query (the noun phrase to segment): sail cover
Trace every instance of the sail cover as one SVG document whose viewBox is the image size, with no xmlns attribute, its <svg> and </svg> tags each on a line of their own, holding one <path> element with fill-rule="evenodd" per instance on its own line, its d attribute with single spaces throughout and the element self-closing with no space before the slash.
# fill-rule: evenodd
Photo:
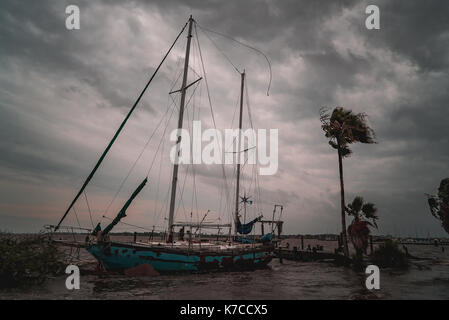
<svg viewBox="0 0 449 320">
<path fill-rule="evenodd" d="M 120 211 L 114 220 L 103 230 L 102 235 L 105 235 L 110 232 L 115 225 L 123 218 L 126 217 L 126 211 L 129 206 L 134 199 L 143 188 L 147 182 L 147 178 L 145 178 L 128 200 Z"/>
<path fill-rule="evenodd" d="M 237 223 L 236 228 L 237 228 L 237 232 L 241 234 L 249 234 L 252 230 L 254 223 L 260 221 L 261 217 L 257 217 L 257 218 L 245 224 L 241 224 L 240 219 L 237 219 Z"/>
</svg>

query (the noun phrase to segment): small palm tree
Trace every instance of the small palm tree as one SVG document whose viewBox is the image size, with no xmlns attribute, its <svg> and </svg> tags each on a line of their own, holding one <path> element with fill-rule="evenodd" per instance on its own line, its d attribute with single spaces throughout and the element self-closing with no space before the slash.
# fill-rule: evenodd
<svg viewBox="0 0 449 320">
<path fill-rule="evenodd" d="M 320 109 L 320 119 L 325 136 L 329 139 L 329 144 L 338 152 L 341 198 L 341 209 L 342 237 L 345 256 L 349 257 L 349 252 L 346 232 L 345 211 L 344 186 L 342 159 L 350 156 L 352 152 L 349 148 L 349 144 L 355 143 L 359 142 L 369 144 L 375 143 L 374 138 L 374 132 L 368 125 L 366 119 L 366 115 L 362 113 L 355 114 L 350 110 L 346 110 L 341 107 L 336 107 L 331 113 L 326 109 Z"/>
<path fill-rule="evenodd" d="M 369 202 L 365 203 L 363 198 L 358 195 L 346 209 L 346 211 L 349 215 L 354 217 L 354 219 L 348 228 L 348 233 L 351 241 L 353 245 L 356 250 L 357 255 L 360 256 L 364 253 L 366 254 L 370 232 L 369 226 L 377 228 L 377 224 L 376 220 L 378 219 L 377 213 L 377 209 L 374 204 Z M 368 221 L 372 219 L 372 223 Z"/>
<path fill-rule="evenodd" d="M 440 185 L 438 191 L 438 195 L 428 195 L 428 201 L 429 205 L 432 215 L 441 221 L 443 227 L 448 234 L 449 232 L 449 178 L 444 178 L 446 179 L 441 180 Z"/>
</svg>

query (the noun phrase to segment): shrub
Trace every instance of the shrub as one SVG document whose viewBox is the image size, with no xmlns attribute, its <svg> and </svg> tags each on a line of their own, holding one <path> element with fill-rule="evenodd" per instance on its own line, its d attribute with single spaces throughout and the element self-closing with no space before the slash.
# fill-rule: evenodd
<svg viewBox="0 0 449 320">
<path fill-rule="evenodd" d="M 382 244 L 373 252 L 372 259 L 373 263 L 380 267 L 384 268 L 388 267 L 404 269 L 408 268 L 409 264 L 408 258 L 407 258 L 406 254 L 399 249 L 397 242 L 391 240 L 387 240 Z"/>
<path fill-rule="evenodd" d="M 36 284 L 44 282 L 50 276 L 58 275 L 63 273 L 65 268 L 63 253 L 51 242 L 46 237 L 39 235 L 19 238 L 16 236 L 4 234 L 0 234 L 0 288 L 16 287 L 28 284 Z"/>
<path fill-rule="evenodd" d="M 363 255 L 359 254 L 354 254 L 353 256 L 352 254 L 351 266 L 354 271 L 358 272 L 362 272 L 366 267 L 366 265 L 363 259 Z"/>
</svg>

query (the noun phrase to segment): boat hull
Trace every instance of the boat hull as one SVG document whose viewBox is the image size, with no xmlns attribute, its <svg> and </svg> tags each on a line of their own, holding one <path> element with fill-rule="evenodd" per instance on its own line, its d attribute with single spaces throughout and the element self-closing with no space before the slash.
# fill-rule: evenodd
<svg viewBox="0 0 449 320">
<path fill-rule="evenodd" d="M 148 264 L 154 269 L 159 272 L 185 272 L 225 270 L 249 270 L 265 268 L 274 256 L 274 246 L 262 246 L 257 248 L 225 250 L 190 250 L 160 246 L 143 246 L 134 244 L 111 242 L 109 243 L 100 243 L 90 245 L 87 249 L 104 267 L 108 271 L 121 271 L 141 265 Z"/>
</svg>

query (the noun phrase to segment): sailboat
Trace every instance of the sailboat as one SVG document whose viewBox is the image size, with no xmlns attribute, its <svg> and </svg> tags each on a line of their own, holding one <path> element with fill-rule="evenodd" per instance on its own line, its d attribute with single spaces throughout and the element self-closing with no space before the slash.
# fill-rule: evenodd
<svg viewBox="0 0 449 320">
<path fill-rule="evenodd" d="M 231 228 L 232 224 L 211 224 L 187 222 L 175 222 L 174 218 L 179 164 L 175 160 L 173 167 L 167 234 L 166 238 L 160 241 L 134 242 L 128 242 L 110 241 L 109 232 L 126 216 L 126 211 L 134 199 L 145 186 L 148 181 L 146 177 L 135 190 L 118 214 L 107 227 L 102 230 L 100 224 L 95 227 L 85 245 L 88 252 L 96 258 L 101 266 L 108 271 L 120 271 L 147 264 L 159 272 L 176 272 L 253 269 L 264 268 L 273 259 L 276 244 L 273 240 L 274 227 L 269 233 L 263 235 L 260 241 L 242 241 L 238 234 L 246 235 L 252 231 L 255 223 L 262 222 L 262 229 L 264 223 L 269 223 L 273 226 L 278 226 L 279 236 L 282 225 L 282 221 L 274 221 L 274 212 L 272 221 L 262 221 L 262 215 L 247 223 L 241 223 L 239 216 L 240 181 L 240 163 L 237 163 L 237 176 L 235 196 L 234 231 L 234 236 L 229 236 L 226 241 L 192 241 L 192 228 Z M 186 91 L 193 84 L 187 84 L 192 28 L 195 21 L 191 16 L 188 20 L 152 76 L 104 152 L 74 199 L 57 225 L 52 228 L 53 233 L 61 228 L 61 224 L 93 176 L 152 80 L 185 28 L 188 27 L 188 32 L 181 89 L 179 91 L 181 95 L 179 108 L 178 129 L 182 129 L 186 95 Z M 245 80 L 245 72 L 241 72 L 240 110 L 239 128 L 242 128 L 243 97 Z M 174 227 L 182 227 L 182 234 L 179 239 L 175 239 Z M 187 239 L 183 238 L 185 228 L 190 228 Z M 180 138 L 178 135 L 177 146 L 179 152 Z M 240 136 L 238 142 L 240 151 Z"/>
</svg>

